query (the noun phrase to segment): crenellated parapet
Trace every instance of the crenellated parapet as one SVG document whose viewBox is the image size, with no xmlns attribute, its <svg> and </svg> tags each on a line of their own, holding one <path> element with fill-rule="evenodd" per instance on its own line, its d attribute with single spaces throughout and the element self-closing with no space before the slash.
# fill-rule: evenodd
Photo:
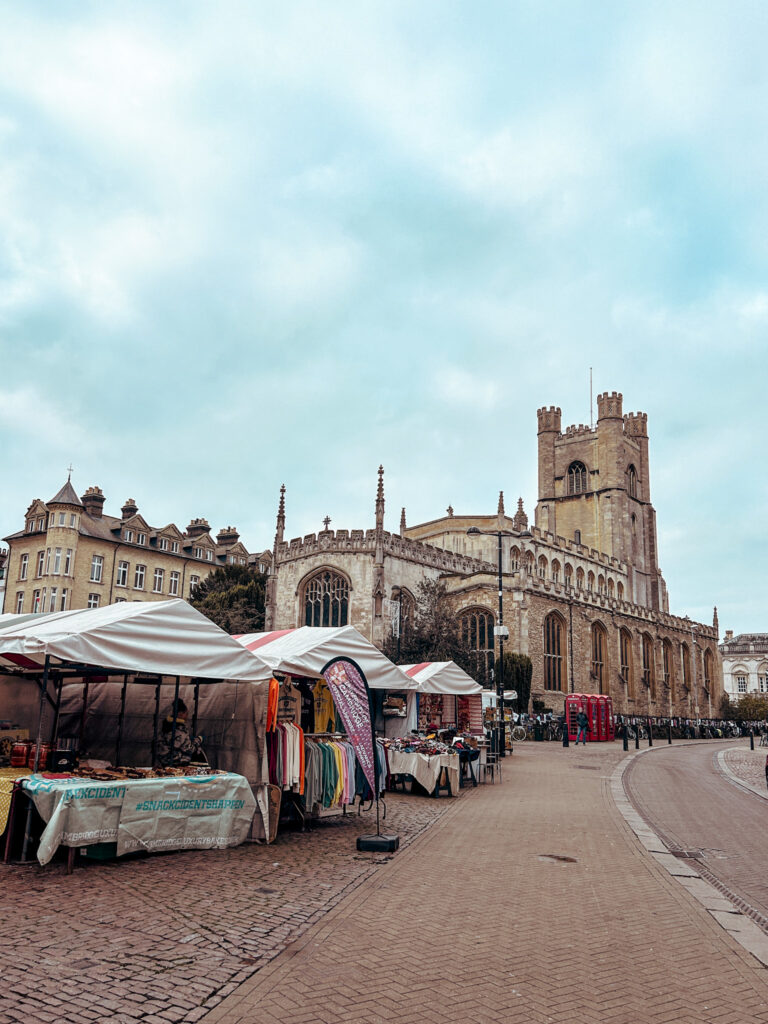
<svg viewBox="0 0 768 1024">
<path fill-rule="evenodd" d="M 555 432 L 559 434 L 561 429 L 561 408 L 554 406 L 540 408 L 537 412 L 538 422 L 538 433 L 551 432 Z"/>
<path fill-rule="evenodd" d="M 572 438 L 590 435 L 596 436 L 596 429 L 584 424 L 572 425 L 567 426 L 561 437 L 568 438 Z"/>
<path fill-rule="evenodd" d="M 622 407 L 623 397 L 622 393 L 614 391 L 609 393 L 605 392 L 597 396 L 598 422 L 607 419 L 622 419 Z"/>
<path fill-rule="evenodd" d="M 624 435 L 632 437 L 639 437 L 648 438 L 648 418 L 646 413 L 640 412 L 635 413 L 628 413 L 623 417 L 624 427 Z"/>
<path fill-rule="evenodd" d="M 492 563 L 418 541 L 384 532 L 384 546 L 385 554 L 391 557 L 402 558 L 445 572 L 464 574 L 494 570 Z"/>
</svg>

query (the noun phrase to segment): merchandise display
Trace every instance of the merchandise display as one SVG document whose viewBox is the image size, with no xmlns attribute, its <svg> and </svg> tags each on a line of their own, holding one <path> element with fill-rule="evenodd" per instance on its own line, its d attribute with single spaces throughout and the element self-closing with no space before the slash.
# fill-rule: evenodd
<svg viewBox="0 0 768 1024">
<path fill-rule="evenodd" d="M 386 750 L 390 775 L 409 775 L 430 794 L 438 795 L 445 786 L 452 797 L 458 795 L 460 779 L 460 764 L 459 753 L 455 748 L 432 737 L 406 736 L 383 741 Z"/>
</svg>

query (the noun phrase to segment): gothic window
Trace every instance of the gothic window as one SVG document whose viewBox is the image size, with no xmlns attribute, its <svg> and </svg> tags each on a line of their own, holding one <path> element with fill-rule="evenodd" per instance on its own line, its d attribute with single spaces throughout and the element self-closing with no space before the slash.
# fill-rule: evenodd
<svg viewBox="0 0 768 1024">
<path fill-rule="evenodd" d="M 609 598 L 613 598 L 614 594 L 614 582 L 612 578 L 608 578 L 607 584 L 608 594 Z"/>
<path fill-rule="evenodd" d="M 566 586 L 568 587 L 572 586 L 573 578 L 573 569 L 570 564 L 566 563 L 564 571 L 565 581 Z"/>
<path fill-rule="evenodd" d="M 662 644 L 662 657 L 663 679 L 664 685 L 670 690 L 670 700 L 675 703 L 675 693 L 673 663 L 672 646 L 669 640 L 665 639 Z"/>
<path fill-rule="evenodd" d="M 577 589 L 582 589 L 584 584 L 584 573 L 582 569 L 578 567 L 576 575 L 576 585 Z"/>
<path fill-rule="evenodd" d="M 587 577 L 587 588 L 588 592 L 592 592 L 594 589 L 594 585 L 595 579 L 594 572 L 590 571 Z"/>
<path fill-rule="evenodd" d="M 619 635 L 620 643 L 620 673 L 623 680 L 627 686 L 627 693 L 628 697 L 634 697 L 634 690 L 633 667 L 631 635 L 628 630 L 622 628 Z"/>
<path fill-rule="evenodd" d="M 651 699 L 655 699 L 655 681 L 654 658 L 653 641 L 649 634 L 643 634 L 642 639 L 642 678 L 643 684 L 650 692 Z"/>
<path fill-rule="evenodd" d="M 520 560 L 520 550 L 515 546 L 513 546 L 510 551 L 510 572 L 516 572 L 519 570 Z"/>
<path fill-rule="evenodd" d="M 623 600 L 624 596 L 624 588 L 623 584 L 620 580 L 617 585 L 617 596 L 618 600 Z"/>
<path fill-rule="evenodd" d="M 407 636 L 412 632 L 415 614 L 415 600 L 408 590 L 395 588 L 392 593 L 392 597 L 393 601 L 399 602 L 399 635 L 403 637 Z"/>
<path fill-rule="evenodd" d="M 587 489 L 587 471 L 585 465 L 581 462 L 577 461 L 570 464 L 567 473 L 568 494 L 577 494 L 584 493 Z"/>
<path fill-rule="evenodd" d="M 305 625 L 326 627 L 346 625 L 348 621 L 349 599 L 349 584 L 345 577 L 330 570 L 322 570 L 307 581 L 304 592 Z"/>
<path fill-rule="evenodd" d="M 627 487 L 630 497 L 637 498 L 637 474 L 634 466 L 630 465 L 627 470 Z"/>
<path fill-rule="evenodd" d="M 607 646 L 607 634 L 605 628 L 599 623 L 594 623 L 592 627 L 592 658 L 591 675 L 597 692 L 604 695 L 607 691 L 606 684 L 607 675 L 605 662 Z"/>
<path fill-rule="evenodd" d="M 547 560 L 544 556 L 540 556 L 538 563 L 538 576 L 542 579 L 546 578 L 547 570 L 548 565 Z"/>
<path fill-rule="evenodd" d="M 598 584 L 598 594 L 604 594 L 606 589 L 605 582 L 605 578 L 601 573 L 598 577 L 597 586 Z"/>
<path fill-rule="evenodd" d="M 683 684 L 686 690 L 690 690 L 692 674 L 691 669 L 691 659 L 689 647 L 686 643 L 682 643 L 682 650 Z"/>
<path fill-rule="evenodd" d="M 708 648 L 704 654 L 703 666 L 704 676 L 704 689 L 708 692 L 710 692 L 713 673 L 713 657 L 711 652 Z"/>
<path fill-rule="evenodd" d="M 559 582 L 560 574 L 560 564 L 558 560 L 554 559 L 552 563 L 551 570 L 552 581 L 556 583 Z"/>
<path fill-rule="evenodd" d="M 544 684 L 546 690 L 563 691 L 566 677 L 565 666 L 566 644 L 566 632 L 563 620 L 557 613 L 553 612 L 546 617 L 544 624 Z"/>
<path fill-rule="evenodd" d="M 462 641 L 470 650 L 474 664 L 474 677 L 476 681 L 484 685 L 490 685 L 493 676 L 494 654 L 494 628 L 495 620 L 493 614 L 485 609 L 479 608 L 473 608 L 462 613 L 459 619 L 459 628 Z"/>
<path fill-rule="evenodd" d="M 532 552 L 528 552 L 526 556 L 526 570 L 528 575 L 533 575 L 535 561 L 534 556 Z"/>
</svg>

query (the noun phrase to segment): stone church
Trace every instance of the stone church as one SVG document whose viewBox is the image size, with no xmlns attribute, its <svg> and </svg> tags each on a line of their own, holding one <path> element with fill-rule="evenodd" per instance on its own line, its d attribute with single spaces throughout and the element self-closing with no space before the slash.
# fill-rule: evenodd
<svg viewBox="0 0 768 1024">
<path fill-rule="evenodd" d="M 598 425 L 561 427 L 561 409 L 553 407 L 538 410 L 538 499 L 532 526 L 520 498 L 513 516 L 506 514 L 502 492 L 495 515 L 458 515 L 449 507 L 445 516 L 409 528 L 403 508 L 398 534 L 384 530 L 384 472 L 380 466 L 373 527 L 365 530 L 329 530 L 285 541 L 285 487 L 281 488 L 274 550 L 267 591 L 267 629 L 351 623 L 380 646 L 389 630 L 406 629 L 413 616 L 418 583 L 425 578 L 443 580 L 454 606 L 458 628 L 464 631 L 475 651 L 477 679 L 487 686 L 493 661 L 501 578 L 503 624 L 510 632 L 505 649 L 529 655 L 533 663 L 532 695 L 559 709 L 567 692 L 610 694 L 616 713 L 689 717 L 716 717 L 723 688 L 716 608 L 712 626 L 670 614 L 667 589 L 658 564 L 656 519 L 650 496 L 647 415 L 623 412 L 621 393 L 598 395 Z"/>
</svg>

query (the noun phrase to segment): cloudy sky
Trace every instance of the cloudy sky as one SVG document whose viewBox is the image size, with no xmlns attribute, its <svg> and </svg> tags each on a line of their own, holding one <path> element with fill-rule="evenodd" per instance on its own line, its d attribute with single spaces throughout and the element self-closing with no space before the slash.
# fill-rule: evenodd
<svg viewBox="0 0 768 1024">
<path fill-rule="evenodd" d="M 402 505 L 411 524 L 438 516 L 450 502 L 458 512 L 494 512 L 499 489 L 532 509 L 536 499 L 536 408 L 561 405 L 564 424 L 590 421 L 589 367 L 596 391 L 622 390 L 625 409 L 648 412 L 660 555 L 674 610 L 708 622 L 717 603 L 722 629 L 768 630 L 764 413 L 768 356 L 768 6 L 761 2 L 427 2 L 70 3 L 29 2 L 0 5 L 0 536 L 20 528 L 29 501 L 56 493 L 71 461 L 75 488 L 100 485 L 113 515 L 130 494 L 153 525 L 205 515 L 214 528 L 235 524 L 251 551 L 271 545 L 279 484 L 286 483 L 289 536 L 315 531 L 327 513 L 336 527 L 371 527 L 378 464 L 386 468 L 387 526 L 396 530 Z"/>
</svg>

